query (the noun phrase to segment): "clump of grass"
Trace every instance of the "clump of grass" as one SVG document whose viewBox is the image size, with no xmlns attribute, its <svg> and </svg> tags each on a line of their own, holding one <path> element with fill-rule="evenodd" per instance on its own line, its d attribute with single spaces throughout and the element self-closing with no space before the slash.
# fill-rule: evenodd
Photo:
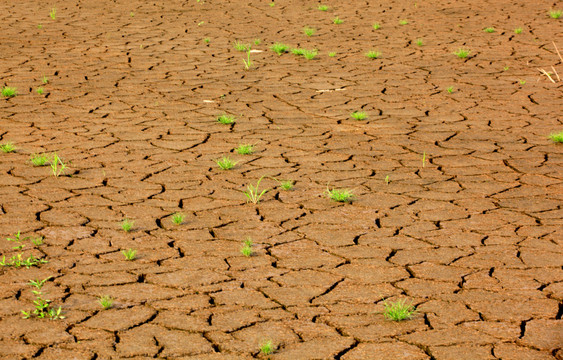
<svg viewBox="0 0 563 360">
<path fill-rule="evenodd" d="M 316 33 L 316 29 L 309 27 L 305 27 L 303 30 L 304 34 L 310 37 L 311 36 L 315 34 Z"/>
<path fill-rule="evenodd" d="M 384 301 L 383 303 L 384 309 L 383 314 L 386 319 L 394 321 L 400 321 L 412 318 L 417 312 L 416 308 L 410 303 L 403 299 L 395 302 L 390 302 Z"/>
<path fill-rule="evenodd" d="M 448 93 L 451 93 L 449 94 L 453 93 L 454 89 L 454 88 L 455 87 L 451 86 L 447 88 Z"/>
<path fill-rule="evenodd" d="M 276 349 L 276 348 L 272 341 L 271 340 L 267 340 L 260 345 L 260 353 L 265 355 L 269 355 L 273 353 Z"/>
<path fill-rule="evenodd" d="M 102 306 L 104 310 L 110 309 L 113 305 L 114 300 L 111 296 L 107 295 L 103 295 L 98 298 L 98 303 Z"/>
<path fill-rule="evenodd" d="M 514 31 L 515 34 L 521 34 L 523 29 L 521 28 L 516 28 Z"/>
<path fill-rule="evenodd" d="M 375 22 L 372 26 L 374 30 L 379 30 L 380 28 L 380 24 L 376 22 L 376 24 Z"/>
<path fill-rule="evenodd" d="M 44 91 L 44 88 L 42 87 L 38 87 L 36 90 L 37 94 L 39 95 L 43 95 Z"/>
<path fill-rule="evenodd" d="M 234 48 L 238 51 L 245 52 L 250 50 L 251 46 L 250 44 L 245 44 L 238 41 L 235 41 L 234 44 Z"/>
<path fill-rule="evenodd" d="M 291 49 L 291 53 L 298 56 L 302 56 L 306 50 L 307 49 L 297 48 L 293 48 L 295 49 Z"/>
<path fill-rule="evenodd" d="M 66 163 L 63 160 L 63 159 L 59 157 L 57 153 L 53 153 L 51 162 L 50 163 L 51 170 L 53 175 L 56 177 L 60 176 L 60 175 L 65 173 L 68 167 Z"/>
<path fill-rule="evenodd" d="M 273 2 L 269 3 L 270 8 L 271 7 L 274 7 L 275 6 L 275 2 Z"/>
<path fill-rule="evenodd" d="M 368 58 L 372 59 L 376 59 L 380 57 L 381 56 L 381 52 L 373 50 L 370 51 L 366 53 L 366 55 Z"/>
<path fill-rule="evenodd" d="M 550 10 L 549 12 L 549 16 L 554 19 L 559 19 L 563 13 L 563 11 L 561 10 Z"/>
<path fill-rule="evenodd" d="M 247 187 L 247 191 L 243 192 L 247 198 L 247 203 L 250 202 L 257 204 L 265 193 L 269 191 L 269 189 L 265 189 L 260 192 L 259 187 L 260 183 L 264 177 L 263 175 L 258 181 L 256 185 L 257 186 L 249 185 Z"/>
<path fill-rule="evenodd" d="M 254 65 L 250 57 L 250 55 L 251 53 L 249 49 L 246 53 L 247 55 L 247 59 L 242 59 L 243 62 L 245 67 L 245 70 L 249 70 Z"/>
<path fill-rule="evenodd" d="M 562 131 L 558 133 L 553 133 L 549 135 L 549 138 L 553 141 L 559 143 L 563 143 L 563 131 Z"/>
<path fill-rule="evenodd" d="M 1 92 L 2 96 L 8 98 L 15 97 L 17 94 L 17 89 L 13 87 L 3 86 Z"/>
<path fill-rule="evenodd" d="M 260 45 L 261 43 L 261 39 L 256 38 L 256 40 L 255 38 L 253 42 L 254 44 L 255 45 Z"/>
<path fill-rule="evenodd" d="M 221 115 L 217 117 L 217 121 L 222 124 L 229 125 L 235 123 L 236 119 L 233 115 L 221 114 L 223 115 Z"/>
<path fill-rule="evenodd" d="M 290 47 L 285 44 L 281 43 L 275 43 L 271 46 L 271 50 L 280 55 L 288 51 L 289 48 Z"/>
<path fill-rule="evenodd" d="M 423 44 L 423 40 L 419 38 L 419 39 L 416 40 L 416 44 L 419 46 L 422 46 Z"/>
<path fill-rule="evenodd" d="M 56 15 L 57 11 L 55 7 L 51 8 L 51 9 L 49 13 L 49 17 L 53 20 L 56 20 Z"/>
<path fill-rule="evenodd" d="M 185 219 L 186 215 L 180 212 L 176 212 L 172 217 L 172 222 L 177 225 L 179 225 L 183 223 Z"/>
<path fill-rule="evenodd" d="M 315 48 L 314 50 L 305 50 L 303 53 L 303 55 L 306 59 L 311 60 L 315 58 L 317 56 L 318 52 Z"/>
<path fill-rule="evenodd" d="M 49 161 L 49 156 L 46 154 L 32 154 L 30 157 L 30 162 L 35 166 L 43 166 L 48 165 Z"/>
<path fill-rule="evenodd" d="M 45 84 L 49 83 L 49 79 L 48 77 L 44 75 L 41 80 L 43 84 Z"/>
<path fill-rule="evenodd" d="M 123 250 L 121 251 L 124 256 L 127 259 L 125 260 L 131 261 L 136 259 L 137 250 L 129 249 L 125 250 Z"/>
<path fill-rule="evenodd" d="M 34 310 L 28 312 L 21 310 L 24 319 L 35 317 L 42 319 L 47 317 L 52 320 L 63 319 L 66 317 L 62 315 L 62 309 L 60 306 L 56 309 L 51 306 L 51 300 L 45 299 L 43 297 L 42 288 L 46 281 L 48 281 L 51 277 L 41 280 L 30 280 L 29 284 L 35 287 L 37 289 L 31 291 L 37 298 L 33 301 L 35 308 Z"/>
<path fill-rule="evenodd" d="M 322 11 L 326 11 L 330 8 L 326 5 L 319 4 L 317 8 L 318 10 Z"/>
<path fill-rule="evenodd" d="M 350 114 L 351 117 L 356 120 L 363 120 L 367 119 L 367 113 L 365 112 L 359 111 L 355 111 Z"/>
<path fill-rule="evenodd" d="M 343 20 L 342 20 L 337 16 L 332 20 L 334 24 L 342 24 L 343 22 Z"/>
<path fill-rule="evenodd" d="M 489 33 L 494 33 L 496 31 L 494 27 L 486 27 L 488 28 L 484 28 L 483 31 Z"/>
<path fill-rule="evenodd" d="M 402 25 L 406 25 L 408 24 L 408 20 L 404 19 L 403 19 L 399 21 L 399 24 Z"/>
<path fill-rule="evenodd" d="M 325 192 L 326 193 L 327 197 L 334 201 L 339 202 L 351 202 L 355 197 L 351 190 L 347 189 L 329 189 L 327 185 L 327 188 Z"/>
<path fill-rule="evenodd" d="M 252 245 L 253 247 L 253 243 L 251 239 L 252 238 L 247 238 L 243 243 L 243 245 L 240 251 L 243 256 L 248 257 L 252 256 L 253 252 Z"/>
<path fill-rule="evenodd" d="M 335 52 L 329 52 L 328 56 L 330 57 L 334 57 L 338 54 Z"/>
<path fill-rule="evenodd" d="M 14 152 L 16 148 L 14 144 L 11 142 L 7 142 L 3 144 L 0 144 L 0 151 L 4 152 L 5 153 L 9 153 Z"/>
<path fill-rule="evenodd" d="M 459 58 L 467 58 L 470 53 L 470 50 L 461 48 L 457 50 L 453 53 Z"/>
<path fill-rule="evenodd" d="M 130 12 L 129 16 L 130 14 L 130 17 L 134 17 L 135 15 L 135 13 L 134 12 Z"/>
<path fill-rule="evenodd" d="M 287 191 L 292 190 L 294 187 L 294 182 L 291 180 L 286 180 L 282 181 L 279 181 L 281 189 Z"/>
<path fill-rule="evenodd" d="M 130 232 L 132 229 L 134 225 L 134 221 L 127 218 L 125 218 L 121 223 L 121 227 L 123 231 L 128 232 Z"/>
<path fill-rule="evenodd" d="M 249 144 L 240 144 L 235 150 L 238 154 L 243 155 L 248 155 L 253 153 L 255 145 Z"/>
<path fill-rule="evenodd" d="M 220 159 L 215 160 L 215 161 L 221 170 L 229 170 L 233 168 L 238 162 L 234 161 L 229 157 L 223 157 Z"/>
</svg>

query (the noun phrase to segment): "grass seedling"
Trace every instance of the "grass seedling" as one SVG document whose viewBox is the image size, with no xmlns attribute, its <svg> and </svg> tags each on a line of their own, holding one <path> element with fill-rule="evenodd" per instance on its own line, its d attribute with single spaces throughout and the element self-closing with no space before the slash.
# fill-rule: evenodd
<svg viewBox="0 0 563 360">
<path fill-rule="evenodd" d="M 267 340 L 260 345 L 260 353 L 264 355 L 269 355 L 273 353 L 276 349 L 271 340 Z"/>
<path fill-rule="evenodd" d="M 376 24 L 375 22 L 372 26 L 374 30 L 379 30 L 380 28 L 380 24 L 376 22 Z"/>
<path fill-rule="evenodd" d="M 224 114 L 219 116 L 218 115 L 217 121 L 222 124 L 229 125 L 235 123 L 236 119 L 235 117 L 231 115 Z"/>
<path fill-rule="evenodd" d="M 332 20 L 334 24 L 341 24 L 343 23 L 343 19 L 342 21 L 338 16 L 336 17 Z"/>
<path fill-rule="evenodd" d="M 234 46 L 234 47 L 237 51 L 246 52 L 250 50 L 251 46 L 250 44 L 244 44 L 238 41 L 235 41 Z"/>
<path fill-rule="evenodd" d="M 550 10 L 549 12 L 549 16 L 554 19 L 559 19 L 563 13 L 563 11 L 559 10 Z"/>
<path fill-rule="evenodd" d="M 127 218 L 125 218 L 121 223 L 121 227 L 123 231 L 128 232 L 130 232 L 132 229 L 134 225 L 134 221 Z"/>
<path fill-rule="evenodd" d="M 253 154 L 255 145 L 249 144 L 240 144 L 235 150 L 238 154 L 243 155 L 248 155 Z"/>
<path fill-rule="evenodd" d="M 353 119 L 358 120 L 363 120 L 367 119 L 367 114 L 365 112 L 359 111 L 355 111 L 357 112 L 352 112 L 350 115 Z"/>
<path fill-rule="evenodd" d="M 111 296 L 107 295 L 103 295 L 98 298 L 98 303 L 102 306 L 104 310 L 110 309 L 113 305 L 114 300 Z"/>
<path fill-rule="evenodd" d="M 404 19 L 402 20 L 400 20 L 399 23 L 401 25 L 406 25 L 408 24 L 408 20 Z"/>
<path fill-rule="evenodd" d="M 274 7 L 275 6 L 275 2 L 273 2 L 269 3 L 270 8 L 271 7 Z"/>
<path fill-rule="evenodd" d="M 451 93 L 449 94 L 453 93 L 454 89 L 454 88 L 455 87 L 451 86 L 447 88 L 448 93 Z"/>
<path fill-rule="evenodd" d="M 459 58 L 467 58 L 470 52 L 470 50 L 465 49 L 461 48 L 457 50 L 453 53 Z"/>
<path fill-rule="evenodd" d="M 294 187 L 294 182 L 291 180 L 286 180 L 284 181 L 279 181 L 281 189 L 285 191 L 288 191 L 293 189 Z"/>
<path fill-rule="evenodd" d="M 423 40 L 419 38 L 419 39 L 416 40 L 416 44 L 419 46 L 422 46 L 423 44 Z"/>
<path fill-rule="evenodd" d="M 42 87 L 38 87 L 36 90 L 37 94 L 39 95 L 43 95 L 44 91 L 44 88 Z"/>
<path fill-rule="evenodd" d="M 307 49 L 305 49 L 296 48 L 291 50 L 291 53 L 298 56 L 302 56 L 306 50 Z"/>
<path fill-rule="evenodd" d="M 308 27 L 305 27 L 303 30 L 304 34 L 310 37 L 311 36 L 315 34 L 316 33 L 316 29 Z"/>
<path fill-rule="evenodd" d="M 319 4 L 321 5 L 318 5 L 317 9 L 321 11 L 326 11 L 330 8 L 326 5 L 325 5 Z"/>
<path fill-rule="evenodd" d="M 424 169 L 426 162 L 426 154 L 427 153 L 423 152 L 422 162 L 422 166 Z"/>
<path fill-rule="evenodd" d="M 37 27 L 38 29 L 42 29 L 43 27 L 43 25 L 42 24 L 38 24 Z"/>
<path fill-rule="evenodd" d="M 287 51 L 289 47 L 286 45 L 282 43 L 275 43 L 271 46 L 271 50 L 280 55 L 286 52 L 288 52 Z"/>
<path fill-rule="evenodd" d="M 205 21 L 202 21 L 198 23 L 197 26 L 201 26 L 201 25 L 205 24 Z"/>
<path fill-rule="evenodd" d="M 330 57 L 334 57 L 338 54 L 335 52 L 329 52 L 328 56 Z"/>
<path fill-rule="evenodd" d="M 126 260 L 131 261 L 136 259 L 137 250 L 129 249 L 125 250 L 123 250 L 121 251 L 124 256 L 125 256 Z"/>
<path fill-rule="evenodd" d="M 12 87 L 4 86 L 1 91 L 2 96 L 8 98 L 15 97 L 17 94 L 17 89 Z"/>
<path fill-rule="evenodd" d="M 243 255 L 246 257 L 251 257 L 253 253 L 252 247 L 253 245 L 251 238 L 247 238 L 243 243 L 243 245 L 240 251 L 242 255 Z"/>
<path fill-rule="evenodd" d="M 39 247 L 40 246 L 43 244 L 43 237 L 40 237 L 36 238 L 31 238 L 31 241 L 34 245 Z"/>
<path fill-rule="evenodd" d="M 385 178 L 386 185 L 389 185 L 390 181 L 390 178 L 388 174 Z"/>
<path fill-rule="evenodd" d="M 253 63 L 250 58 L 250 55 L 251 53 L 249 49 L 246 53 L 247 55 L 247 59 L 242 59 L 243 62 L 245 67 L 245 70 L 249 70 L 252 66 L 253 68 Z"/>
<path fill-rule="evenodd" d="M 206 44 L 209 44 L 210 42 L 210 38 L 206 37 L 208 38 L 205 38 L 203 39 Z"/>
<path fill-rule="evenodd" d="M 57 12 L 55 7 L 54 7 L 50 10 L 49 14 L 49 16 L 52 20 L 56 20 L 56 12 Z"/>
<path fill-rule="evenodd" d="M 130 12 L 129 16 L 130 14 L 130 17 L 134 17 L 135 15 L 135 13 L 134 12 Z"/>
<path fill-rule="evenodd" d="M 521 28 L 516 28 L 514 31 L 515 34 L 521 34 L 523 29 Z"/>
<path fill-rule="evenodd" d="M 509 70 L 509 66 L 505 66 L 504 68 L 503 66 L 503 71 L 508 71 Z"/>
<path fill-rule="evenodd" d="M 521 85 L 525 85 L 526 83 L 526 81 L 524 80 L 519 80 L 519 84 Z"/>
<path fill-rule="evenodd" d="M 549 135 L 549 139 L 557 143 L 563 143 L 563 131 L 562 131 L 558 133 L 553 133 Z"/>
<path fill-rule="evenodd" d="M 484 28 L 483 31 L 487 33 L 494 33 L 496 30 L 492 27 L 486 27 L 488 28 Z"/>
<path fill-rule="evenodd" d="M 355 197 L 351 190 L 347 189 L 329 189 L 327 184 L 327 188 L 325 192 L 327 196 L 327 197 L 334 201 L 339 202 L 351 202 Z"/>
<path fill-rule="evenodd" d="M 412 318 L 417 312 L 416 308 L 410 303 L 406 303 L 408 302 L 403 299 L 392 303 L 385 301 L 383 303 L 384 309 L 383 314 L 386 319 L 394 321 L 400 321 Z"/>
<path fill-rule="evenodd" d="M 0 151 L 4 152 L 5 153 L 9 153 L 14 152 L 16 148 L 12 142 L 6 142 L 8 143 L 0 144 Z"/>
<path fill-rule="evenodd" d="M 59 176 L 65 172 L 67 168 L 67 166 L 61 158 L 55 153 L 54 152 L 50 165 L 52 172 L 55 177 Z"/>
<path fill-rule="evenodd" d="M 34 165 L 32 166 L 44 166 L 48 164 L 49 162 L 49 157 L 45 154 L 32 154 L 30 158 L 30 162 Z"/>
<path fill-rule="evenodd" d="M 318 52 L 316 49 L 314 50 L 306 50 L 303 52 L 303 56 L 308 60 L 312 60 L 313 59 L 317 56 Z"/>
<path fill-rule="evenodd" d="M 256 204 L 260 201 L 261 197 L 270 189 L 265 189 L 260 192 L 259 191 L 259 187 L 260 183 L 264 177 L 263 175 L 258 181 L 256 185 L 257 186 L 249 185 L 247 187 L 247 191 L 243 192 L 247 198 L 247 203 L 250 202 Z"/>
<path fill-rule="evenodd" d="M 24 250 L 22 249 L 26 246 L 22 243 L 27 239 L 27 237 L 21 238 L 21 233 L 19 230 L 17 233 L 13 235 L 15 237 L 11 238 L 10 237 L 6 238 L 7 241 L 14 242 L 16 245 L 12 247 L 12 249 L 17 250 Z"/>
<path fill-rule="evenodd" d="M 47 84 L 49 81 L 48 77 L 47 76 L 43 76 L 41 80 L 43 84 Z"/>
<path fill-rule="evenodd" d="M 56 309 L 50 306 L 51 300 L 43 299 L 43 295 L 41 290 L 44 285 L 51 277 L 49 277 L 43 280 L 30 280 L 29 284 L 37 289 L 31 291 L 37 298 L 33 301 L 35 308 L 33 311 L 27 312 L 22 310 L 23 318 L 27 319 L 35 315 L 38 318 L 44 318 L 48 317 L 52 320 L 62 319 L 66 318 L 61 314 L 62 310 L 60 306 Z"/>
<path fill-rule="evenodd" d="M 254 39 L 253 43 L 255 44 L 253 45 L 260 45 L 261 43 L 261 39 L 257 39 L 259 38 L 255 39 Z"/>
<path fill-rule="evenodd" d="M 371 59 L 376 59 L 381 56 L 381 52 L 372 50 L 368 52 L 367 51 L 366 56 Z"/>
<path fill-rule="evenodd" d="M 238 162 L 234 161 L 228 157 L 223 157 L 220 159 L 215 160 L 215 161 L 221 170 L 229 170 L 233 168 Z"/>
<path fill-rule="evenodd" d="M 184 221 L 186 216 L 182 213 L 178 212 L 174 214 L 173 214 L 172 218 L 172 222 L 177 225 L 181 225 Z"/>
</svg>

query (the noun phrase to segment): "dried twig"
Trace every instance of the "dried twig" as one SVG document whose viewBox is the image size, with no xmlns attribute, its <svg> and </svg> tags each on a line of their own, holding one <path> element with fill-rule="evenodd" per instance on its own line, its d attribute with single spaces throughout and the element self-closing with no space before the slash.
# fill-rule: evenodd
<svg viewBox="0 0 563 360">
<path fill-rule="evenodd" d="M 551 66 L 552 69 L 557 77 L 558 81 L 562 81 L 561 80 L 557 72 L 553 66 Z"/>
<path fill-rule="evenodd" d="M 547 72 L 543 69 L 536 69 L 542 73 L 544 75 L 546 75 L 552 83 L 556 83 L 555 82 L 551 77 L 548 72 Z"/>
<path fill-rule="evenodd" d="M 555 42 L 552 42 L 559 57 L 562 63 L 563 63 L 563 58 L 556 45 Z"/>
</svg>

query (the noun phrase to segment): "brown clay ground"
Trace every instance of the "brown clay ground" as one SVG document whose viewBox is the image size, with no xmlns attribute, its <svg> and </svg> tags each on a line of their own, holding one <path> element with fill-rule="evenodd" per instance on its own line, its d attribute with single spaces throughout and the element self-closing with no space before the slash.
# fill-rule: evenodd
<svg viewBox="0 0 563 360">
<path fill-rule="evenodd" d="M 10 257 L 14 253 L 5 238 L 17 232 L 45 236 L 45 245 L 34 251 L 50 261 L 38 268 L 0 268 L 0 358 L 5 359 L 243 359 L 257 357 L 260 342 L 270 338 L 279 348 L 272 359 L 562 359 L 563 146 L 548 141 L 547 134 L 562 130 L 562 82 L 554 84 L 536 70 L 553 65 L 563 77 L 563 68 L 551 42 L 562 38 L 561 21 L 546 16 L 551 5 L 525 1 L 408 1 L 327 1 L 329 12 L 318 11 L 314 1 L 278 0 L 273 8 L 263 1 L 123 1 L 96 0 L 47 2 L 27 0 L 1 2 L 0 66 L 2 83 L 17 87 L 21 95 L 0 102 L 0 137 L 17 145 L 16 153 L 0 154 L 0 252 Z M 19 311 L 33 309 L 30 280 L 51 277 L 43 292 L 64 310 L 65 320 L 22 319 Z M 54 178 L 46 167 L 31 167 L 30 153 L 54 151 L 71 163 L 70 176 Z M 258 205 L 247 204 L 241 191 L 264 175 L 296 181 L 295 191 L 283 192 L 272 178 L 262 181 L 270 190 Z M 413 320 L 395 323 L 382 318 L 382 300 L 410 299 L 420 312 Z M 275 55 L 268 47 L 275 42 L 321 50 L 317 60 L 309 61 L 291 54 Z M 257 37 L 263 40 L 253 55 L 254 70 L 243 71 L 243 54 L 232 49 L 234 40 L 250 42 Z M 327 186 L 353 189 L 358 199 L 351 204 L 338 204 L 322 195 Z M 228 154 L 241 162 L 231 171 L 220 171 L 212 160 Z M 240 254 L 241 242 L 249 236 L 255 241 L 255 256 L 247 259 Z M 255 155 L 240 156 L 231 151 L 239 143 L 256 143 Z M 224 112 L 238 115 L 235 126 L 219 125 L 214 118 Z M 98 294 L 116 297 L 114 309 L 103 311 L 97 302 Z M 119 251 L 129 248 L 138 249 L 138 261 L 126 262 Z M 125 217 L 135 220 L 135 230 L 126 235 L 118 224 Z M 169 216 L 179 210 L 187 215 L 184 225 L 173 226 Z M 50 77 L 44 97 L 34 93 L 42 75 Z M 451 53 L 462 46 L 472 50 L 470 59 L 460 60 Z M 370 115 L 367 121 L 351 120 L 348 113 L 362 109 Z M 380 59 L 370 60 L 363 55 L 372 48 L 383 52 Z M 318 28 L 309 39 L 302 32 L 304 25 Z M 47 16 L 52 4 L 58 9 L 55 22 Z M 487 25 L 498 29 L 494 34 L 482 32 Z M 335 15 L 345 23 L 333 25 Z M 370 28 L 378 20 L 381 30 Z"/>
</svg>

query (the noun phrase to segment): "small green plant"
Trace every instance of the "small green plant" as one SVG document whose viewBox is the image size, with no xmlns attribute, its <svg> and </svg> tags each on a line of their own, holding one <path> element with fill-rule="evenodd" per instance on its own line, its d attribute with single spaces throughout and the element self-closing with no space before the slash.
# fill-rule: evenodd
<svg viewBox="0 0 563 360">
<path fill-rule="evenodd" d="M 253 243 L 251 239 L 252 238 L 247 238 L 243 243 L 243 245 L 240 251 L 243 256 L 248 257 L 252 256 L 253 252 L 252 245 L 253 247 Z"/>
<path fill-rule="evenodd" d="M 318 10 L 323 11 L 327 11 L 329 8 L 329 6 L 325 5 L 319 4 L 317 8 Z"/>
<path fill-rule="evenodd" d="M 496 31 L 494 27 L 486 27 L 488 28 L 484 28 L 483 31 L 489 33 L 494 33 Z"/>
<path fill-rule="evenodd" d="M 201 26 L 201 25 L 205 24 L 205 21 L 202 21 L 198 23 L 197 26 Z"/>
<path fill-rule="evenodd" d="M 381 56 L 381 52 L 372 50 L 368 52 L 367 51 L 366 56 L 371 59 L 376 59 L 380 57 Z"/>
<path fill-rule="evenodd" d="M 124 256 L 127 259 L 125 260 L 131 261 L 136 259 L 137 250 L 129 249 L 125 250 L 123 250 L 121 251 Z"/>
<path fill-rule="evenodd" d="M 229 125 L 235 123 L 236 119 L 233 115 L 221 114 L 223 115 L 221 115 L 217 117 L 217 121 L 222 124 Z"/>
<path fill-rule="evenodd" d="M 243 155 L 248 155 L 253 153 L 255 145 L 249 144 L 240 144 L 235 150 L 238 154 Z"/>
<path fill-rule="evenodd" d="M 388 174 L 385 178 L 386 185 L 389 185 L 390 181 L 390 178 Z"/>
<path fill-rule="evenodd" d="M 37 94 L 39 95 L 43 95 L 44 91 L 44 88 L 42 87 L 38 87 L 36 90 Z"/>
<path fill-rule="evenodd" d="M 235 41 L 234 43 L 234 47 L 237 51 L 246 52 L 250 50 L 251 46 L 250 44 L 245 44 L 238 41 Z"/>
<path fill-rule="evenodd" d="M 210 42 L 210 38 L 208 37 L 204 38 L 203 41 L 207 44 L 211 43 Z"/>
<path fill-rule="evenodd" d="M 559 19 L 563 13 L 563 11 L 561 10 L 550 10 L 549 12 L 549 16 L 554 19 Z"/>
<path fill-rule="evenodd" d="M 509 70 L 509 66 L 505 66 L 504 68 L 503 66 L 503 71 L 508 71 Z"/>
<path fill-rule="evenodd" d="M 281 189 L 287 191 L 292 190 L 294 187 L 294 182 L 291 180 L 286 180 L 282 181 L 279 181 Z"/>
<path fill-rule="evenodd" d="M 29 238 L 26 237 L 22 238 L 21 237 L 21 233 L 19 230 L 17 233 L 13 235 L 13 238 L 8 237 L 6 240 L 12 242 L 14 242 L 16 245 L 11 249 L 18 250 L 23 250 L 24 246 L 25 247 L 22 242 Z"/>
<path fill-rule="evenodd" d="M 549 135 L 549 139 L 550 139 L 555 142 L 559 143 L 563 143 L 563 131 L 562 131 L 558 133 L 553 133 Z"/>
<path fill-rule="evenodd" d="M 446 89 L 450 94 L 453 93 L 454 89 L 454 88 L 455 87 L 451 86 Z"/>
<path fill-rule="evenodd" d="M 519 79 L 519 84 L 521 85 L 525 85 L 526 83 L 526 81 L 521 79 L 520 81 Z"/>
<path fill-rule="evenodd" d="M 256 185 L 257 186 L 249 185 L 247 187 L 247 191 L 243 192 L 247 198 L 247 203 L 250 202 L 257 204 L 265 193 L 269 191 L 269 189 L 265 189 L 260 192 L 259 191 L 259 187 L 260 183 L 264 177 L 263 175 L 258 181 Z"/>
<path fill-rule="evenodd" d="M 43 263 L 49 262 L 43 259 L 35 258 L 32 254 L 26 258 L 24 256 L 22 252 L 25 246 L 24 242 L 27 240 L 31 240 L 34 245 L 39 246 L 43 244 L 43 238 L 41 237 L 37 238 L 25 237 L 22 238 L 19 230 L 13 237 L 8 237 L 6 240 L 14 243 L 15 245 L 11 248 L 14 250 L 21 251 L 7 260 L 5 256 L 3 256 L 0 262 L 0 266 L 5 267 L 14 267 L 18 268 L 22 266 L 29 268 L 33 266 L 38 266 Z"/>
<path fill-rule="evenodd" d="M 31 241 L 34 245 L 39 247 L 39 246 L 43 245 L 43 237 L 39 237 L 37 238 L 32 238 L 30 239 Z"/>
<path fill-rule="evenodd" d="M 308 27 L 305 27 L 303 30 L 304 34 L 310 37 L 311 36 L 315 34 L 316 33 L 316 29 Z"/>
<path fill-rule="evenodd" d="M 400 321 L 412 318 L 417 312 L 416 308 L 410 303 L 403 299 L 395 302 L 390 302 L 384 301 L 383 303 L 384 309 L 383 314 L 386 319 L 394 321 Z"/>
<path fill-rule="evenodd" d="M 453 53 L 459 58 L 467 58 L 470 52 L 470 50 L 465 49 L 461 48 L 457 50 Z"/>
<path fill-rule="evenodd" d="M 318 52 L 315 48 L 314 50 L 306 50 L 303 52 L 303 56 L 308 60 L 312 60 L 317 56 Z"/>
<path fill-rule="evenodd" d="M 121 223 L 121 227 L 123 231 L 128 232 L 130 232 L 132 229 L 134 225 L 134 221 L 127 218 L 125 218 Z"/>
<path fill-rule="evenodd" d="M 183 223 L 185 219 L 185 214 L 178 212 L 174 214 L 173 214 L 172 218 L 172 222 L 177 225 L 179 225 Z"/>
<path fill-rule="evenodd" d="M 275 2 L 273 2 L 269 3 L 270 8 L 271 7 L 274 7 L 275 6 Z"/>
<path fill-rule="evenodd" d="M 399 21 L 399 24 L 402 25 L 406 25 L 408 24 L 408 20 L 404 19 L 403 19 Z"/>
<path fill-rule="evenodd" d="M 375 22 L 372 26 L 374 30 L 379 30 L 380 28 L 380 24 L 376 22 L 376 24 Z"/>
<path fill-rule="evenodd" d="M 339 202 L 351 202 L 355 197 L 351 190 L 347 189 L 329 189 L 328 184 L 325 193 L 327 197 L 334 201 Z"/>
<path fill-rule="evenodd" d="M 37 27 L 38 29 L 42 29 L 43 27 L 43 25 L 42 24 L 38 24 Z"/>
<path fill-rule="evenodd" d="M 332 20 L 334 24 L 342 24 L 343 22 L 343 20 L 342 20 L 337 16 Z"/>
<path fill-rule="evenodd" d="M 43 76 L 41 80 L 43 84 L 47 84 L 49 81 L 48 77 L 47 76 Z"/>
<path fill-rule="evenodd" d="M 255 39 L 254 39 L 253 43 L 255 44 L 253 45 L 260 45 L 261 43 L 261 39 L 257 39 L 259 38 Z"/>
<path fill-rule="evenodd" d="M 338 54 L 335 52 L 329 52 L 328 56 L 330 57 L 334 57 Z"/>
<path fill-rule="evenodd" d="M 355 111 L 350 114 L 351 117 L 356 120 L 363 120 L 367 119 L 367 113 L 362 111 Z"/>
<path fill-rule="evenodd" d="M 233 168 L 238 162 L 234 161 L 229 157 L 223 157 L 220 159 L 215 160 L 215 161 L 221 170 L 229 170 Z"/>
<path fill-rule="evenodd" d="M 52 158 L 50 165 L 52 173 L 55 177 L 59 177 L 60 175 L 65 173 L 67 168 L 68 167 L 60 157 L 55 153 L 53 153 Z"/>
<path fill-rule="evenodd" d="M 286 45 L 282 43 L 275 43 L 271 46 L 271 50 L 280 55 L 288 51 L 289 46 Z"/>
<path fill-rule="evenodd" d="M 135 15 L 135 13 L 134 12 L 130 12 L 129 16 L 130 14 L 130 17 L 134 17 Z"/>
<path fill-rule="evenodd" d="M 422 162 L 422 166 L 424 169 L 426 162 L 426 154 L 427 153 L 423 152 Z"/>
<path fill-rule="evenodd" d="M 17 94 L 17 89 L 13 87 L 3 86 L 1 92 L 2 96 L 8 98 L 15 97 Z"/>
<path fill-rule="evenodd" d="M 113 306 L 114 300 L 111 296 L 107 295 L 103 295 L 98 298 L 98 303 L 102 306 L 104 310 L 110 309 Z"/>
<path fill-rule="evenodd" d="M 306 50 L 307 49 L 295 48 L 293 49 L 291 49 L 291 53 L 298 56 L 302 56 Z"/>
<path fill-rule="evenodd" d="M 260 346 L 260 353 L 264 355 L 269 355 L 273 353 L 276 349 L 272 341 L 270 340 L 266 340 L 268 341 L 264 341 Z"/>
<path fill-rule="evenodd" d="M 419 39 L 416 40 L 416 44 L 419 46 L 423 46 L 423 40 L 419 38 Z"/>
<path fill-rule="evenodd" d="M 9 153 L 14 152 L 16 148 L 14 144 L 11 142 L 7 142 L 3 144 L 0 144 L 0 151 L 4 152 L 5 153 Z"/>
<path fill-rule="evenodd" d="M 249 49 L 246 53 L 247 55 L 247 59 L 242 59 L 243 62 L 245 67 L 245 70 L 249 70 L 250 68 L 254 66 L 254 65 L 250 57 L 250 55 L 251 53 Z"/>
<path fill-rule="evenodd" d="M 35 307 L 36 308 L 32 311 L 27 312 L 22 310 L 23 318 L 27 319 L 33 316 L 40 318 L 50 318 L 51 320 L 64 319 L 65 317 L 61 314 L 62 310 L 60 306 L 56 309 L 50 306 L 51 300 L 43 299 L 42 287 L 44 286 L 45 282 L 49 280 L 52 277 L 49 277 L 43 280 L 30 280 L 29 284 L 37 289 L 32 291 L 36 298 L 33 302 Z"/>
<path fill-rule="evenodd" d="M 514 31 L 515 34 L 521 34 L 523 30 L 522 28 L 516 28 Z"/>
<path fill-rule="evenodd" d="M 53 20 L 57 19 L 56 18 L 56 15 L 57 11 L 55 7 L 51 8 L 51 9 L 49 13 L 49 17 Z"/>
</svg>

